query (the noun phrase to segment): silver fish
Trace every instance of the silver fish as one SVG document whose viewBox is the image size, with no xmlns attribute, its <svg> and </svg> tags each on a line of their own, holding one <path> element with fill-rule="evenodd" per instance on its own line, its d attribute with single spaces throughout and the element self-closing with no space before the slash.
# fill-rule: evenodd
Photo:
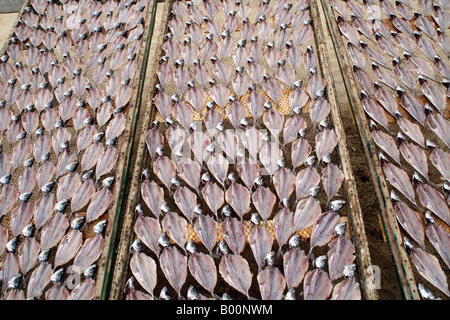
<svg viewBox="0 0 450 320">
<path fill-rule="evenodd" d="M 58 244 L 64 235 L 66 230 L 69 226 L 69 222 L 67 217 L 62 213 L 58 212 L 52 217 L 48 220 L 46 224 L 42 227 L 41 236 L 41 251 L 47 250 L 52 248 Z"/>
<path fill-rule="evenodd" d="M 298 287 L 303 280 L 306 273 L 307 273 L 309 265 L 308 259 L 304 251 L 297 247 L 295 247 L 287 251 L 283 256 L 283 268 L 287 287 L 290 289 Z"/>
<path fill-rule="evenodd" d="M 96 220 L 102 216 L 108 209 L 111 204 L 113 199 L 113 195 L 110 190 L 110 181 L 107 177 L 102 183 L 102 188 L 95 193 L 92 197 L 89 205 L 86 212 L 86 222 L 88 223 Z"/>
<path fill-rule="evenodd" d="M 345 238 L 345 235 L 339 235 L 338 237 L 332 240 L 329 244 L 330 248 L 327 253 L 327 257 L 329 269 L 330 280 L 333 281 L 345 275 L 344 270 L 346 266 L 352 263 L 355 259 L 355 247 L 351 240 Z M 340 227 L 338 225 L 336 228 Z"/>
<path fill-rule="evenodd" d="M 73 261 L 73 272 L 80 274 L 82 273 L 89 267 L 98 260 L 103 250 L 104 243 L 104 239 L 102 234 L 104 227 L 103 228 L 104 221 L 100 221 L 94 228 L 95 236 L 89 238 L 85 240 L 83 244 L 76 254 Z"/>
<path fill-rule="evenodd" d="M 377 129 L 376 125 L 372 122 L 370 126 L 371 131 L 371 135 L 376 145 L 386 153 L 399 165 L 401 165 L 400 157 L 400 153 L 396 144 L 393 138 L 388 134 L 382 131 Z"/>
<path fill-rule="evenodd" d="M 312 270 L 307 272 L 304 278 L 303 284 L 304 292 L 304 300 L 326 300 L 332 292 L 332 284 L 330 280 L 327 271 L 323 270 L 324 266 L 323 267 L 324 262 L 319 262 L 321 263 L 316 263 L 316 267 Z M 316 259 L 324 260 L 327 258 L 324 256 L 322 256 Z"/>
<path fill-rule="evenodd" d="M 432 244 L 448 267 L 450 264 L 450 258 L 448 249 L 449 247 L 450 238 L 449 233 L 445 231 L 441 225 L 437 224 L 429 211 L 425 213 L 425 218 L 426 226 L 425 233 L 428 239 Z"/>
<path fill-rule="evenodd" d="M 405 171 L 391 163 L 387 162 L 385 158 L 381 157 L 381 163 L 383 171 L 387 179 L 392 186 L 403 194 L 411 203 L 416 204 L 415 197 L 414 189 L 410 179 Z"/>
<path fill-rule="evenodd" d="M 294 231 L 301 230 L 312 226 L 322 213 L 319 201 L 312 197 L 307 197 L 309 198 L 302 199 L 298 201 L 295 212 L 294 217 L 294 221 L 293 225 L 294 227 Z"/>
<path fill-rule="evenodd" d="M 340 218 L 339 214 L 333 211 L 327 211 L 329 212 L 322 213 L 313 224 L 310 241 L 310 247 L 308 255 L 310 257 L 315 247 L 322 246 L 330 242 L 330 241 L 335 235 L 334 231 L 336 226 L 339 222 Z"/>
<path fill-rule="evenodd" d="M 429 185 L 421 181 L 417 176 L 418 175 L 413 175 L 413 179 L 415 186 L 416 191 L 420 202 L 424 207 L 431 211 L 435 214 L 446 223 L 450 225 L 450 211 L 445 199 L 443 195 L 435 189 Z"/>
<path fill-rule="evenodd" d="M 149 217 L 145 217 L 140 210 L 136 209 L 137 218 L 134 225 L 134 231 L 138 237 L 142 240 L 145 245 L 149 248 L 156 254 L 159 256 L 160 252 L 160 248 L 158 245 L 158 241 L 161 234 L 162 233 L 160 224 L 156 219 Z"/>
<path fill-rule="evenodd" d="M 217 282 L 217 272 L 216 267 L 214 261 L 211 256 L 200 252 L 199 253 L 195 252 L 189 256 L 188 265 L 190 272 L 200 285 L 204 288 L 213 296 L 215 294 L 213 293 Z"/>
<path fill-rule="evenodd" d="M 160 265 L 163 272 L 166 278 L 177 293 L 179 298 L 181 298 L 181 289 L 186 280 L 188 267 L 187 264 L 187 258 L 175 247 L 166 247 L 163 251 L 160 256 Z"/>
<path fill-rule="evenodd" d="M 269 267 L 261 271 L 257 276 L 258 281 L 261 294 L 263 300 L 282 300 L 284 290 L 286 286 L 286 282 L 284 277 L 279 268 L 275 267 Z"/>
<path fill-rule="evenodd" d="M 284 207 L 275 215 L 272 222 L 274 230 L 275 237 L 279 246 L 279 252 L 281 252 L 282 247 L 286 244 L 292 235 L 294 231 L 294 216 L 292 212 L 286 207 Z"/>
<path fill-rule="evenodd" d="M 130 267 L 134 276 L 141 286 L 153 297 L 153 292 L 156 285 L 157 276 L 156 273 L 156 265 L 155 261 L 144 253 L 140 252 L 133 253 L 130 263 Z"/>
<path fill-rule="evenodd" d="M 41 262 L 39 266 L 34 270 L 29 279 L 27 288 L 26 295 L 28 299 L 33 298 L 39 298 L 43 293 L 44 289 L 50 281 L 52 273 L 52 267 L 51 263 L 45 262 Z"/>
<path fill-rule="evenodd" d="M 91 278 L 87 278 L 73 289 L 68 298 L 68 300 L 92 300 L 94 296 L 94 291 L 96 286 L 96 282 L 95 280 Z"/>
<path fill-rule="evenodd" d="M 432 284 L 441 291 L 448 296 L 450 296 L 450 293 L 448 287 L 447 278 L 441 267 L 437 258 L 429 253 L 420 248 L 417 248 L 412 245 L 406 237 L 404 239 L 404 245 L 408 254 L 410 258 L 420 275 L 421 275 Z"/>
<path fill-rule="evenodd" d="M 273 243 L 273 239 L 272 237 L 265 227 L 261 227 L 258 225 L 254 225 L 248 236 L 248 241 L 260 271 L 262 270 L 265 258 L 271 251 Z"/>
<path fill-rule="evenodd" d="M 34 237 L 27 237 L 24 241 L 19 247 L 18 251 L 19 253 L 18 260 L 21 274 L 25 274 L 33 268 L 35 264 L 38 259 L 40 249 L 40 245 L 38 240 Z"/>
<path fill-rule="evenodd" d="M 219 265 L 219 273 L 228 284 L 241 293 L 249 297 L 249 293 L 248 292 L 251 286 L 252 282 L 252 274 L 248 263 L 242 256 L 238 255 L 228 254 L 222 255 L 221 261 Z"/>
</svg>

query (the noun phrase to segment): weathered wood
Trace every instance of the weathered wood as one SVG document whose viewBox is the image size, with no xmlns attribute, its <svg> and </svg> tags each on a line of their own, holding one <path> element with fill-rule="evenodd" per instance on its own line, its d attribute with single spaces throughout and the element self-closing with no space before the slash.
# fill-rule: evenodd
<svg viewBox="0 0 450 320">
<path fill-rule="evenodd" d="M 362 291 L 364 299 L 373 300 L 378 300 L 378 295 L 375 286 L 371 265 L 372 265 L 364 225 L 362 213 L 359 201 L 357 189 L 350 160 L 346 137 L 340 113 L 339 104 L 333 78 L 330 71 L 331 69 L 327 46 L 326 46 L 324 30 L 320 22 L 319 9 L 316 1 L 311 1 L 311 14 L 314 24 L 316 40 L 319 50 L 318 56 L 322 72 L 327 84 L 327 97 L 331 107 L 331 115 L 335 131 L 338 138 L 338 150 L 342 168 L 345 178 L 344 187 L 346 191 L 348 200 L 350 201 L 349 220 L 351 229 L 352 239 L 355 243 L 356 248 L 358 265 L 359 276 L 362 283 Z"/>
<path fill-rule="evenodd" d="M 321 1 L 328 27 L 330 31 L 338 60 L 340 65 L 351 108 L 356 122 L 369 168 L 379 204 L 384 231 L 389 243 L 404 298 L 408 300 L 415 299 L 420 299 L 416 284 L 413 275 L 410 263 L 404 248 L 400 230 L 396 219 L 385 178 L 377 155 L 375 146 L 370 133 L 369 125 L 363 110 L 359 97 L 356 80 L 353 75 L 350 62 L 342 39 L 337 26 L 329 1 Z"/>
<path fill-rule="evenodd" d="M 115 266 L 109 296 L 109 300 L 117 300 L 121 299 L 126 281 L 125 277 L 128 271 L 129 253 L 129 249 L 131 242 L 133 229 L 132 224 L 134 220 L 134 210 L 140 198 L 140 181 L 139 179 L 143 164 L 145 162 L 147 151 L 145 139 L 145 132 L 148 130 L 154 116 L 156 108 L 152 105 L 152 101 L 155 94 L 154 89 L 158 80 L 156 72 L 156 66 L 154 63 L 151 69 L 150 90 L 146 99 L 147 103 L 142 109 L 138 116 L 142 125 L 136 133 L 137 145 L 135 159 L 132 172 L 126 201 L 123 211 L 124 214 L 122 224 L 123 228 L 118 239 L 119 243 Z M 164 5 L 162 16 L 160 37 L 155 40 L 159 50 L 158 59 L 161 57 L 163 40 L 167 26 L 167 22 L 172 2 L 167 0 Z M 153 42 L 153 38 L 148 40 Z"/>
</svg>

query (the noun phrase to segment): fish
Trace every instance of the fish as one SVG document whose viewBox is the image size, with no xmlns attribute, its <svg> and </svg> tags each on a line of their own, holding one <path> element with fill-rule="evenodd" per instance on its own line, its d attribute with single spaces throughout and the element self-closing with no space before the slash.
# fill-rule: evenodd
<svg viewBox="0 0 450 320">
<path fill-rule="evenodd" d="M 106 224 L 106 220 L 101 221 L 94 226 L 94 231 L 95 235 L 85 240 L 83 244 L 76 254 L 73 261 L 72 268 L 72 273 L 80 274 L 85 272 L 85 270 L 95 263 L 99 258 L 103 250 L 104 245 L 104 241 L 103 234 Z"/>
<path fill-rule="evenodd" d="M 25 275 L 28 271 L 32 270 L 36 263 L 38 259 L 40 248 L 40 244 L 38 240 L 34 237 L 26 237 L 18 249 L 18 254 L 19 252 L 18 259 L 20 272 Z"/>
<path fill-rule="evenodd" d="M 331 300 L 361 300 L 361 295 L 359 283 L 355 279 L 354 273 L 355 265 L 351 264 L 346 266 L 344 272 L 346 278 L 334 286 L 332 294 Z M 350 269 L 352 271 L 347 271 Z"/>
<path fill-rule="evenodd" d="M 252 282 L 252 274 L 248 262 L 243 257 L 239 255 L 229 254 L 224 254 L 221 259 L 219 266 L 219 272 L 222 277 L 228 284 L 239 292 L 249 297 L 249 290 L 251 286 Z"/>
<path fill-rule="evenodd" d="M 335 132 L 334 129 L 331 129 L 325 128 L 317 134 L 315 138 L 315 149 L 318 160 L 321 161 L 326 157 L 328 157 L 332 152 L 337 145 L 337 137 Z"/>
<path fill-rule="evenodd" d="M 234 254 L 239 255 L 243 250 L 245 246 L 246 240 L 245 227 L 243 223 L 237 219 L 228 217 L 223 222 L 221 226 L 224 239 L 228 246 Z"/>
<path fill-rule="evenodd" d="M 38 267 L 33 271 L 28 282 L 27 290 L 26 295 L 28 299 L 33 298 L 38 299 L 43 293 L 44 289 L 50 281 L 52 273 L 52 264 L 45 261 L 40 263 Z"/>
<path fill-rule="evenodd" d="M 188 265 L 187 261 L 187 257 L 182 254 L 176 247 L 165 247 L 159 258 L 160 262 L 160 266 L 166 278 L 169 282 L 172 287 L 178 293 L 178 297 L 181 298 L 181 291 L 182 287 L 186 280 L 187 276 Z"/>
<path fill-rule="evenodd" d="M 294 222 L 293 220 L 294 231 L 302 230 L 311 226 L 315 223 L 315 222 L 322 214 L 320 203 L 318 200 L 312 197 L 308 197 L 298 201 L 296 207 L 294 215 Z"/>
<path fill-rule="evenodd" d="M 328 198 L 328 204 L 332 198 L 336 195 L 340 188 L 345 177 L 343 172 L 338 166 L 331 163 L 328 163 L 326 167 L 322 171 L 322 182 L 326 193 Z"/>
<path fill-rule="evenodd" d="M 236 182 L 232 182 L 228 189 L 225 192 L 225 198 L 226 202 L 230 204 L 233 209 L 236 213 L 242 220 L 244 215 L 250 211 L 251 197 L 250 191 L 244 186 Z"/>
<path fill-rule="evenodd" d="M 81 223 L 78 222 L 80 221 L 76 219 L 72 221 L 71 226 L 72 228 L 70 232 L 65 235 L 61 240 L 56 251 L 55 259 L 53 264 L 55 268 L 63 265 L 70 261 L 73 257 L 74 258 L 78 251 L 81 247 L 83 243 L 83 233 L 79 230 L 81 227 Z M 84 221 L 84 218 L 78 218 L 82 221 Z"/>
<path fill-rule="evenodd" d="M 400 97 L 400 105 L 417 121 L 423 126 L 424 126 L 426 117 L 425 109 L 424 105 L 421 104 L 419 100 L 412 95 L 405 92 L 404 88 L 399 87 L 398 89 L 397 87 L 397 92 Z"/>
<path fill-rule="evenodd" d="M 169 189 L 170 189 L 172 184 L 172 180 L 176 175 L 176 166 L 175 162 L 170 159 L 166 156 L 162 156 L 158 157 L 153 164 L 153 171 L 163 184 Z"/>
<path fill-rule="evenodd" d="M 22 231 L 32 220 L 33 216 L 34 208 L 32 204 L 28 202 L 31 194 L 24 194 L 19 196 L 20 202 L 18 206 L 14 208 L 11 212 L 10 219 L 10 226 L 11 232 L 14 237 L 18 236 Z"/>
<path fill-rule="evenodd" d="M 177 165 L 177 173 L 180 178 L 181 178 L 190 186 L 195 190 L 199 190 L 200 181 L 200 177 L 201 167 L 198 163 L 187 158 L 181 158 Z"/>
<path fill-rule="evenodd" d="M 51 217 L 55 206 L 56 205 L 56 201 L 54 199 L 54 195 L 50 193 L 46 193 L 38 200 L 37 204 L 33 213 L 33 219 L 35 226 L 36 230 L 38 230 L 42 228 Z"/>
<path fill-rule="evenodd" d="M 255 127 L 248 127 L 242 132 L 241 136 L 241 140 L 242 144 L 248 151 L 250 156 L 249 158 L 253 160 L 257 159 L 257 157 L 261 150 L 263 146 L 263 139 L 262 141 L 263 136 L 261 132 Z"/>
<path fill-rule="evenodd" d="M 260 175 L 260 167 L 258 163 L 252 159 L 251 158 L 243 157 L 236 165 L 236 169 L 240 177 L 244 183 L 247 188 L 251 190 L 253 188 L 255 181 Z"/>
<path fill-rule="evenodd" d="M 106 147 L 105 151 L 102 155 L 98 160 L 96 166 L 95 173 L 97 181 L 102 177 L 112 171 L 118 159 L 119 155 L 119 150 L 115 147 L 116 137 L 106 141 Z"/>
<path fill-rule="evenodd" d="M 2 285 L 2 289 L 4 293 L 5 293 L 8 288 L 8 284 L 10 280 L 11 280 L 18 274 L 20 269 L 17 255 L 16 255 L 12 252 L 8 252 L 5 257 L 3 262 L 1 274 Z"/>
<path fill-rule="evenodd" d="M 271 235 L 265 227 L 261 227 L 258 225 L 254 225 L 247 238 L 249 244 L 254 256 L 258 266 L 259 271 L 260 273 L 263 268 L 264 261 L 266 257 L 271 251 L 273 243 L 273 239 Z"/>
<path fill-rule="evenodd" d="M 373 140 L 377 146 L 381 149 L 388 155 L 401 167 L 400 153 L 398 148 L 392 136 L 378 129 L 375 123 L 371 122 L 370 126 L 371 134 Z"/>
<path fill-rule="evenodd" d="M 211 88 L 208 93 L 209 93 L 209 95 L 216 104 L 223 110 L 225 110 L 225 108 L 228 104 L 228 98 L 230 95 L 230 91 L 225 87 L 221 85 L 214 82 L 212 83 L 211 84 Z"/>
<path fill-rule="evenodd" d="M 428 180 L 428 170 L 427 157 L 424 151 L 418 147 L 414 144 L 406 141 L 406 137 L 399 133 L 397 136 L 400 145 L 399 149 L 404 159 L 416 170 L 424 177 Z"/>
<path fill-rule="evenodd" d="M 448 266 L 450 266 L 450 258 L 448 249 L 449 245 L 450 238 L 449 233 L 445 231 L 441 225 L 437 224 L 435 220 L 432 216 L 431 212 L 427 211 L 425 214 L 425 225 L 426 223 L 425 233 L 428 239 L 437 251 L 444 262 Z"/>
<path fill-rule="evenodd" d="M 249 94 L 247 98 L 247 105 L 250 113 L 255 120 L 259 119 L 263 114 L 264 110 L 264 104 L 267 100 L 264 94 L 259 91 L 258 92 L 255 87 L 255 89 L 251 89 Z"/>
<path fill-rule="evenodd" d="M 364 91 L 362 91 L 361 94 L 361 100 L 364 110 L 369 117 L 384 128 L 389 132 L 389 125 L 387 116 L 384 110 L 380 105 L 376 103 L 376 101 L 369 97 L 368 97 Z"/>
<path fill-rule="evenodd" d="M 309 264 L 308 259 L 304 251 L 297 247 L 293 247 L 283 255 L 283 267 L 286 284 L 288 289 L 298 288 L 302 282 L 306 273 L 308 272 Z"/>
<path fill-rule="evenodd" d="M 414 189 L 410 179 L 407 174 L 404 170 L 389 162 L 382 156 L 380 156 L 381 164 L 384 173 L 387 179 L 392 186 L 400 192 L 412 203 L 416 205 Z"/>
<path fill-rule="evenodd" d="M 279 268 L 270 266 L 258 273 L 257 278 L 261 294 L 262 300 L 281 300 L 283 296 L 283 293 L 286 286 L 286 282 L 284 277 Z"/>
<path fill-rule="evenodd" d="M 450 225 L 450 211 L 445 199 L 443 195 L 435 189 L 428 184 L 422 182 L 416 173 L 413 176 L 413 180 L 415 187 L 416 192 L 418 196 L 420 202 L 422 206 L 426 208 L 432 212 L 446 223 Z"/>
<path fill-rule="evenodd" d="M 312 148 L 308 141 L 308 140 L 303 137 L 300 137 L 300 138 L 296 140 L 292 143 L 291 156 L 292 161 L 294 169 L 299 167 L 304 164 L 310 155 L 312 151 Z"/>
<path fill-rule="evenodd" d="M 445 107 L 446 101 L 444 92 L 435 85 L 433 84 L 428 83 L 427 79 L 423 77 L 419 77 L 419 82 L 422 92 L 431 104 L 437 109 L 440 114 L 443 114 Z"/>
<path fill-rule="evenodd" d="M 450 181 L 450 170 L 449 166 L 450 162 L 450 154 L 447 152 L 439 148 L 437 148 L 435 144 L 430 145 L 430 143 L 427 143 L 427 146 L 430 151 L 429 158 L 434 167 L 438 169 L 438 170 L 441 174 L 442 178 L 448 181 Z"/>
<path fill-rule="evenodd" d="M 214 152 L 210 157 L 207 163 L 208 168 L 216 180 L 223 186 L 224 186 L 227 173 L 229 169 L 229 161 L 221 154 L 223 153 L 216 153 Z"/>
<path fill-rule="evenodd" d="M 203 198 L 213 213 L 217 216 L 217 212 L 222 206 L 224 202 L 224 193 L 222 189 L 215 183 L 213 182 L 207 181 L 205 185 L 202 189 L 202 194 Z"/>
<path fill-rule="evenodd" d="M 93 278 L 88 278 L 84 280 L 73 289 L 68 298 L 68 300 L 92 300 L 94 296 L 94 291 L 96 286 L 96 282 Z"/>
<path fill-rule="evenodd" d="M 135 252 L 132 257 L 130 261 L 130 267 L 134 277 L 145 290 L 153 297 L 153 292 L 156 286 L 157 280 L 157 275 L 156 271 L 157 267 L 155 261 L 149 256 L 142 252 Z"/>
<path fill-rule="evenodd" d="M 320 262 L 315 262 L 316 266 L 314 269 L 307 272 L 304 278 L 303 284 L 304 300 L 327 300 L 332 291 L 332 284 L 330 280 L 327 271 L 323 270 L 326 257 L 322 256 L 316 259 L 320 259 Z"/>
<path fill-rule="evenodd" d="M 134 277 L 131 277 L 127 282 L 125 292 L 126 296 L 125 300 L 153 300 L 152 296 L 148 294 L 136 289 L 134 283 Z"/>
<path fill-rule="evenodd" d="M 61 212 L 57 212 L 48 220 L 42 228 L 41 233 L 40 243 L 41 251 L 44 251 L 52 248 L 58 244 L 65 234 L 66 231 L 69 226 L 69 221 L 67 217 Z"/>
<path fill-rule="evenodd" d="M 184 248 L 188 238 L 188 222 L 183 218 L 176 213 L 169 210 L 164 216 L 161 222 L 162 229 L 164 230 L 171 239 L 181 247 Z"/>
<path fill-rule="evenodd" d="M 194 251 L 189 257 L 188 260 L 188 266 L 189 270 L 192 275 L 202 287 L 206 289 L 214 297 L 214 289 L 217 283 L 217 270 L 213 258 L 209 255 L 199 252 Z"/>
<path fill-rule="evenodd" d="M 345 238 L 346 224 L 345 222 L 337 225 L 335 231 L 338 236 L 334 239 L 328 244 L 329 248 L 327 254 L 328 268 L 329 272 L 330 280 L 333 281 L 340 278 L 345 275 L 345 266 L 350 265 L 355 259 L 355 246 L 350 239 Z"/>
<path fill-rule="evenodd" d="M 259 159 L 267 173 L 272 176 L 277 171 L 279 162 L 283 157 L 283 151 L 279 147 L 277 142 L 271 142 L 269 137 L 263 137 L 264 140 L 259 154 Z"/>
<path fill-rule="evenodd" d="M 404 134 L 405 134 L 415 142 L 421 146 L 421 147 L 425 147 L 425 139 L 422 133 L 418 124 L 414 123 L 403 116 L 403 114 L 399 111 L 398 110 L 395 114 L 395 118 L 397 123 Z"/>
<path fill-rule="evenodd" d="M 258 212 L 263 220 L 266 221 L 270 218 L 276 202 L 276 197 L 274 193 L 267 187 L 260 185 L 252 194 L 252 202 Z"/>
<path fill-rule="evenodd" d="M 283 202 L 288 201 L 295 188 L 295 183 L 296 179 L 295 175 L 291 171 L 291 170 L 285 167 L 281 167 L 273 176 L 273 183 L 274 187 L 279 199 Z"/>
<path fill-rule="evenodd" d="M 113 200 L 113 195 L 110 189 L 111 186 L 114 181 L 114 177 L 110 177 L 103 180 L 101 189 L 96 192 L 92 197 L 86 212 L 86 222 L 89 223 L 96 220 L 102 216 L 106 212 L 110 206 Z"/>
<path fill-rule="evenodd" d="M 414 247 L 410 241 L 405 237 L 403 239 L 405 248 L 408 255 L 413 264 L 416 268 L 419 273 L 423 277 L 446 295 L 450 297 L 450 293 L 448 287 L 447 278 L 441 267 L 437 258 L 433 255 L 429 253 L 418 247 Z"/>
<path fill-rule="evenodd" d="M 281 252 L 282 247 L 286 244 L 294 232 L 294 214 L 287 207 L 283 207 L 274 217 L 272 221 L 275 238 L 279 246 L 279 252 Z"/>
<path fill-rule="evenodd" d="M 450 148 L 450 139 L 447 134 L 444 133 L 447 132 L 450 127 L 450 122 L 446 119 L 439 113 L 437 113 L 429 112 L 425 106 L 426 120 L 426 122 L 434 133 L 440 138 L 442 142 L 444 142 L 446 146 Z"/>
<path fill-rule="evenodd" d="M 142 242 L 149 248 L 159 256 L 160 252 L 160 248 L 158 244 L 158 240 L 162 233 L 160 223 L 156 219 L 149 217 L 145 217 L 142 212 L 140 205 L 138 205 L 135 210 L 136 215 L 137 217 L 134 225 L 134 229 L 133 229 L 135 233 Z"/>
<path fill-rule="evenodd" d="M 196 233 L 199 237 L 202 242 L 209 252 L 211 254 L 214 247 L 217 241 L 218 233 L 218 225 L 216 221 L 208 215 L 199 215 L 194 222 L 194 229 Z"/>
<path fill-rule="evenodd" d="M 61 178 L 58 182 L 56 198 L 57 202 L 65 200 L 70 200 L 74 195 L 78 191 L 82 184 L 80 174 L 77 172 L 75 172 L 78 163 L 74 163 L 75 165 L 69 169 L 69 173 Z M 69 168 L 72 164 L 68 166 Z"/>
<path fill-rule="evenodd" d="M 314 248 L 317 247 L 322 246 L 330 242 L 335 235 L 335 228 L 339 222 L 340 218 L 339 213 L 332 211 L 328 211 L 321 214 L 314 223 L 313 226 L 310 239 L 310 247 L 309 251 L 308 256 L 311 256 Z"/>
<path fill-rule="evenodd" d="M 296 199 L 299 200 L 303 199 L 309 196 L 309 191 L 313 188 L 319 185 L 321 178 L 319 174 L 317 169 L 313 166 L 309 166 L 302 170 L 297 174 L 296 179 L 295 185 L 296 195 Z"/>
</svg>

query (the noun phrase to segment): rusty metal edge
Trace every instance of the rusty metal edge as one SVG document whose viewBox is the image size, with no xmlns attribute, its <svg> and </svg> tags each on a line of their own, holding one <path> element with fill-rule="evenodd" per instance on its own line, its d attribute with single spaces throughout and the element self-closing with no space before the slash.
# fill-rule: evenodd
<svg viewBox="0 0 450 320">
<path fill-rule="evenodd" d="M 404 248 L 402 239 L 389 193 L 386 180 L 376 153 L 376 148 L 371 136 L 369 126 L 360 101 L 355 78 L 350 68 L 351 65 L 341 37 L 329 2 L 320 0 L 325 16 L 339 64 L 349 100 L 350 105 L 358 130 L 365 155 L 371 174 L 372 181 L 375 189 L 385 233 L 391 250 L 403 296 L 407 300 L 416 300 L 420 299 L 408 257 Z"/>
</svg>

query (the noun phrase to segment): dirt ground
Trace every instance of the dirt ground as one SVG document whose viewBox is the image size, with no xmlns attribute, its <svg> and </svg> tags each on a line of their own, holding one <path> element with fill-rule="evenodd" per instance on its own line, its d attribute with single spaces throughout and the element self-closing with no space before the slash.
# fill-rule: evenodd
<svg viewBox="0 0 450 320">
<path fill-rule="evenodd" d="M 402 299 L 401 293 L 398 283 L 388 243 L 384 239 L 378 216 L 378 204 L 374 192 L 361 144 L 359 135 L 354 124 L 337 62 L 335 58 L 334 51 L 329 35 L 326 35 L 328 48 L 333 68 L 333 73 L 343 120 L 346 129 L 346 133 L 352 161 L 353 172 L 356 179 L 361 207 L 363 214 L 372 263 L 381 269 L 381 288 L 377 291 L 381 300 L 391 299 L 393 300 Z M 13 25 L 17 17 L 16 13 L 0 14 L 0 46 L 2 46 L 7 40 Z M 160 52 L 153 44 L 150 49 L 149 61 L 144 89 L 144 101 L 141 102 L 143 106 L 147 105 L 146 97 L 148 90 L 149 80 L 153 72 L 154 62 L 157 58 Z M 164 4 L 160 3 L 158 7 L 154 32 L 155 40 L 159 33 L 160 29 L 161 14 Z M 323 29 L 328 31 L 325 24 Z"/>
</svg>

